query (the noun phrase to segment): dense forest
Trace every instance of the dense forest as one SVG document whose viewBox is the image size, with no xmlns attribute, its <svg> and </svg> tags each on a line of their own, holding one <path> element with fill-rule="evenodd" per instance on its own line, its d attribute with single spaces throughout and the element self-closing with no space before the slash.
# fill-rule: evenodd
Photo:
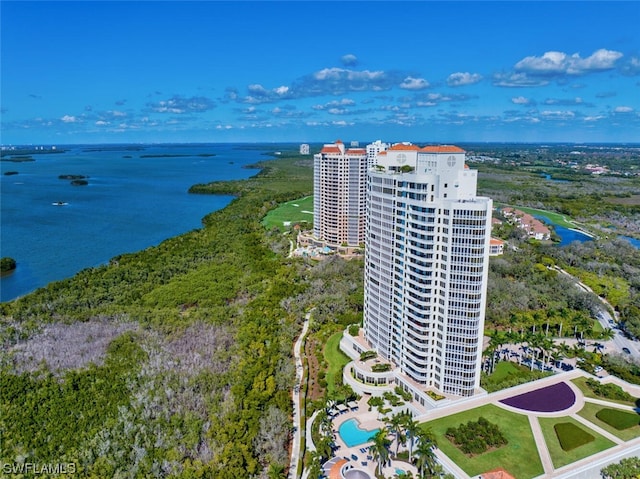
<svg viewBox="0 0 640 479">
<path fill-rule="evenodd" d="M 306 311 L 314 310 L 309 344 L 323 345 L 331 334 L 362 319 L 362 262 L 333 258 L 320 262 L 288 257 L 290 235 L 261 226 L 263 216 L 282 202 L 312 194 L 311 163 L 296 154 L 284 152 L 283 157 L 257 165 L 261 172 L 247 180 L 195 185 L 191 194 L 233 194 L 237 198 L 227 207 L 203 218 L 203 227 L 137 253 L 114 257 L 108 265 L 81 271 L 75 277 L 51 284 L 21 299 L 0 305 L 0 461 L 8 463 L 34 463 L 67 462 L 75 464 L 80 477 L 145 477 L 278 478 L 286 468 L 291 427 L 291 390 L 295 373 L 291 350 Z M 611 238 L 629 222 L 638 222 L 639 205 L 615 200 L 640 195 L 637 178 L 594 178 L 576 174 L 569 184 L 540 180 L 540 170 L 501 165 L 479 164 L 481 193 L 503 203 L 546 208 L 572 215 L 596 233 L 607 232 L 612 236 L 561 248 L 523 238 L 517 231 L 503 231 L 511 247 L 504 256 L 491 259 L 487 324 L 489 330 L 541 328 L 567 333 L 580 327 L 586 335 L 597 335 L 592 318 L 601 303 L 595 295 L 579 291 L 570 280 L 552 267 L 557 266 L 580 278 L 610 302 L 631 331 L 640 331 L 640 255 L 638 250 Z M 338 385 L 311 378 L 321 394 L 345 395 Z M 319 374 L 325 375 L 322 352 L 318 345 Z"/>
<path fill-rule="evenodd" d="M 226 208 L 204 218 L 202 228 L 143 251 L 114 258 L 105 266 L 85 270 L 70 279 L 52 284 L 16 301 L 2 304 L 0 391 L 0 458 L 3 463 L 74 463 L 82 477 L 265 477 L 269 469 L 287 465 L 293 376 L 292 347 L 302 317 L 286 310 L 287 301 L 308 289 L 300 262 L 287 259 L 288 241 L 279 233 L 264 231 L 259 220 L 279 202 L 311 193 L 310 168 L 296 165 L 296 159 L 272 162 L 252 180 L 195 187 L 210 193 L 232 192 L 239 197 Z"/>
</svg>

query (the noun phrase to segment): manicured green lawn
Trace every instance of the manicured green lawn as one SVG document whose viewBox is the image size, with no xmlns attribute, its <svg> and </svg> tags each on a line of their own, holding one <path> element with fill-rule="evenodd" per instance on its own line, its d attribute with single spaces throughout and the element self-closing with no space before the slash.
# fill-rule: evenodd
<svg viewBox="0 0 640 479">
<path fill-rule="evenodd" d="M 610 433 L 626 441 L 633 439 L 640 436 L 640 425 L 636 425 L 626 429 L 619 430 L 606 422 L 596 417 L 596 414 L 603 409 L 604 409 L 602 405 L 586 402 L 582 410 L 577 414 Z M 640 420 L 640 416 L 636 414 L 637 420 Z"/>
<path fill-rule="evenodd" d="M 435 435 L 440 449 L 470 476 L 475 476 L 499 467 L 503 468 L 518 479 L 528 479 L 540 475 L 544 472 L 530 427 L 527 416 L 507 411 L 493 405 L 487 405 L 424 423 L 423 427 L 430 428 Z M 445 431 L 450 427 L 456 427 L 469 421 L 477 421 L 481 416 L 498 426 L 507 440 L 508 444 L 495 450 L 484 453 L 474 457 L 469 457 L 463 453 L 445 437 Z"/>
<path fill-rule="evenodd" d="M 298 199 L 284 203 L 277 208 L 268 212 L 262 222 L 265 227 L 269 229 L 276 227 L 283 231 L 288 229 L 287 223 L 291 225 L 302 222 L 306 222 L 310 225 L 313 221 L 313 196 L 309 196 Z"/>
<path fill-rule="evenodd" d="M 496 365 L 491 377 L 496 383 L 504 380 L 510 375 L 517 375 L 523 370 L 517 365 L 510 361 L 501 361 Z"/>
<path fill-rule="evenodd" d="M 529 214 L 537 216 L 541 216 L 546 218 L 552 223 L 559 226 L 570 228 L 576 228 L 577 226 L 572 220 L 564 215 L 555 212 L 544 210 L 520 206 L 513 206 L 514 208 Z M 508 206 L 500 204 L 501 207 Z"/>
<path fill-rule="evenodd" d="M 538 418 L 551 458 L 555 468 L 561 467 L 615 446 L 616 444 L 602 436 L 595 431 L 586 427 L 571 417 L 544 418 Z M 563 423 L 570 423 L 594 437 L 594 440 L 568 451 L 564 451 L 561 446 L 555 431 L 554 426 Z"/>
<path fill-rule="evenodd" d="M 328 364 L 326 374 L 327 388 L 329 397 L 332 397 L 335 391 L 336 378 L 340 375 L 342 375 L 342 370 L 347 363 L 351 361 L 349 357 L 344 354 L 339 348 L 339 344 L 342 337 L 342 331 L 339 331 L 331 336 L 325 345 L 324 352 L 324 356 Z"/>
<path fill-rule="evenodd" d="M 481 379 L 481 386 L 489 392 L 493 392 L 519 384 L 535 380 L 551 374 L 545 372 L 543 373 L 537 370 L 532 371 L 527 367 L 508 361 L 502 361 L 497 363 L 492 374 L 488 376 L 483 375 Z"/>
</svg>

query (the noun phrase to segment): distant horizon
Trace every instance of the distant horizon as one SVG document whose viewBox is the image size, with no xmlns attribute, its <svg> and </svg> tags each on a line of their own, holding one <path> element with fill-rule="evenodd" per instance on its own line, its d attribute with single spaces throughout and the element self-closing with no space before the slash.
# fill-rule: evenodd
<svg viewBox="0 0 640 479">
<path fill-rule="evenodd" d="M 2 34 L 0 130 L 3 144 L 39 144 L 232 143 L 330 142 L 338 138 L 431 138 L 441 145 L 476 142 L 537 144 L 542 143 L 635 143 L 640 136 L 640 14 L 636 1 L 435 1 L 421 2 L 227 1 L 65 2 L 53 1 L 3 1 L 0 28 Z"/>
<path fill-rule="evenodd" d="M 0 143 L 0 148 L 16 147 L 58 147 L 108 145 L 112 146 L 125 145 L 217 145 L 241 144 L 252 145 L 294 145 L 298 146 L 304 144 L 330 144 L 340 140 L 348 145 L 352 141 L 358 142 L 361 147 L 379 140 L 391 144 L 406 142 L 417 145 L 539 145 L 604 146 L 613 145 L 636 146 L 640 147 L 640 141 L 614 141 L 606 142 L 602 141 L 590 142 L 558 141 L 500 141 L 468 140 L 456 142 L 447 142 L 397 139 L 393 140 L 378 138 L 374 140 L 345 140 L 341 138 L 337 138 L 326 141 L 270 141 L 266 140 L 260 141 L 172 141 L 160 142 L 152 141 L 146 142 L 138 141 L 116 142 L 100 142 L 94 143 L 90 142 L 78 143 L 32 143 L 8 144 Z"/>
</svg>

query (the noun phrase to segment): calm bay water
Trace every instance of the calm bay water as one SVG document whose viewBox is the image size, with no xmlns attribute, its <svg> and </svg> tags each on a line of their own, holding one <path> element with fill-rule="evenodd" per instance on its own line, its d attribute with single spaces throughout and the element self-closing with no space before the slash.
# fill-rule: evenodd
<svg viewBox="0 0 640 479">
<path fill-rule="evenodd" d="M 233 198 L 226 196 L 188 194 L 188 188 L 194 184 L 218 180 L 242 179 L 254 175 L 256 171 L 242 167 L 267 159 L 262 151 L 231 144 L 191 145 L 98 145 L 58 146 L 64 153 L 32 155 L 35 161 L 18 163 L 7 161 L 0 162 L 1 211 L 0 222 L 0 256 L 14 258 L 19 264 L 15 272 L 0 279 L 0 301 L 8 301 L 57 280 L 66 278 L 85 268 L 103 264 L 118 254 L 138 251 L 161 242 L 168 238 L 200 227 L 202 217 L 227 205 Z M 59 175 L 83 175 L 88 177 L 88 186 L 72 186 L 69 180 L 58 179 Z M 68 203 L 64 206 L 53 206 L 58 201 Z M 8 171 L 17 171 L 18 175 L 4 175 Z"/>
</svg>

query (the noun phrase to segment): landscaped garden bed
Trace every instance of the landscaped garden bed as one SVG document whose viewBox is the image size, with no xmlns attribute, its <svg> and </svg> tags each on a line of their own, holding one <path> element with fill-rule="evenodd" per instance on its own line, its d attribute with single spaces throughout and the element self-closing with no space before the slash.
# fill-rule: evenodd
<svg viewBox="0 0 640 479">
<path fill-rule="evenodd" d="M 554 425 L 555 432 L 561 447 L 565 451 L 569 451 L 593 441 L 596 438 L 592 435 L 573 423 L 569 422 L 562 422 Z"/>
<path fill-rule="evenodd" d="M 618 430 L 624 430 L 636 426 L 640 423 L 640 417 L 637 413 L 629 411 L 630 412 L 609 408 L 602 408 L 596 415 L 597 418 Z"/>
<path fill-rule="evenodd" d="M 609 401 L 621 404 L 633 406 L 640 406 L 640 399 L 636 398 L 625 391 L 619 386 L 615 384 L 603 384 L 599 381 L 595 379 L 588 379 L 583 377 L 579 377 L 571 381 L 583 392 L 585 397 L 600 399 L 605 399 Z"/>
<path fill-rule="evenodd" d="M 467 454 L 471 457 L 485 452 L 490 449 L 495 449 L 507 444 L 508 442 L 497 425 L 487 421 L 484 417 L 480 417 L 477 421 L 470 421 L 457 427 L 450 427 L 446 432 L 447 438 L 459 448 L 463 452 Z"/>
<path fill-rule="evenodd" d="M 555 412 L 567 409 L 575 403 L 576 397 L 572 389 L 564 381 L 556 384 L 538 389 L 499 401 L 506 405 L 523 410 L 537 412 Z"/>
<path fill-rule="evenodd" d="M 640 416 L 629 411 L 622 411 L 623 413 L 635 416 L 637 425 L 622 429 L 618 429 L 598 417 L 601 416 L 600 412 L 604 409 L 602 405 L 589 402 L 586 402 L 582 410 L 578 414 L 589 421 L 625 441 L 628 441 L 640 437 L 640 425 L 637 424 L 637 421 L 640 420 Z"/>
<path fill-rule="evenodd" d="M 568 416 L 557 418 L 538 418 L 545 441 L 555 468 L 559 468 L 598 453 L 614 446 L 616 444 L 596 432 Z M 568 427 L 566 424 L 572 424 Z"/>
</svg>

